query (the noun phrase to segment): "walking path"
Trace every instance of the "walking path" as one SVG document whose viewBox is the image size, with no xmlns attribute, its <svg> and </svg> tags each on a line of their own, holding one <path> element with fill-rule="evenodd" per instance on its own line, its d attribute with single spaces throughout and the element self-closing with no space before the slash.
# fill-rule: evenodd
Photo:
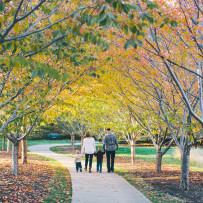
<svg viewBox="0 0 203 203">
<path fill-rule="evenodd" d="M 107 173 L 106 168 L 107 167 L 103 167 L 103 173 L 97 173 L 95 163 L 93 163 L 92 173 L 87 172 L 83 170 L 83 173 L 79 172 L 77 173 L 75 168 L 74 159 L 70 157 L 52 152 L 48 149 L 53 146 L 65 145 L 63 144 L 54 144 L 50 145 L 37 145 L 29 147 L 28 150 L 32 152 L 40 155 L 58 160 L 60 162 L 69 169 L 71 175 L 72 183 L 72 203 L 106 203 L 104 202 L 113 203 L 149 203 L 150 201 L 140 192 L 128 183 L 128 182 L 118 175 L 114 173 Z M 84 162 L 81 163 L 84 169 Z"/>
</svg>

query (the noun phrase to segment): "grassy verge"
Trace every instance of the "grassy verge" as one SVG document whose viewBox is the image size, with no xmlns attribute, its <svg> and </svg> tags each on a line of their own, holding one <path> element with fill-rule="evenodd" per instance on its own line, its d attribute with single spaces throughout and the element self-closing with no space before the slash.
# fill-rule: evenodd
<svg viewBox="0 0 203 203">
<path fill-rule="evenodd" d="M 145 161 L 150 162 L 156 162 L 156 148 L 154 147 L 136 147 L 136 153 L 135 151 L 136 157 L 136 159 Z M 167 165 L 181 167 L 181 162 L 180 158 L 174 157 L 174 153 L 177 149 L 177 147 L 171 147 L 163 157 L 162 159 L 162 163 L 163 165 Z M 117 155 L 125 157 L 130 157 L 131 155 L 131 150 L 130 146 L 122 145 L 121 146 L 120 144 L 119 149 L 116 153 Z M 190 163 L 190 170 L 195 171 L 203 172 L 203 168 L 196 162 L 191 160 Z M 102 146 L 101 144 L 97 146 Z"/>
<path fill-rule="evenodd" d="M 125 179 L 138 190 L 143 194 L 151 201 L 154 203 L 158 203 L 162 202 L 167 203 L 181 203 L 182 201 L 178 198 L 171 196 L 168 194 L 164 193 L 160 191 L 158 191 L 145 182 L 142 178 L 138 177 L 131 173 L 127 170 L 122 168 L 117 168 L 119 167 L 115 168 L 115 172 L 121 176 Z"/>
<path fill-rule="evenodd" d="M 59 202 L 64 202 L 71 203 L 72 195 L 72 187 L 70 175 L 69 170 L 65 167 L 59 162 L 53 159 L 52 159 L 34 154 L 29 152 L 29 154 L 35 157 L 42 159 L 46 161 L 54 167 L 54 174 L 53 179 L 52 179 L 48 188 L 49 189 L 49 193 L 48 193 L 46 198 L 42 201 L 45 202 L 54 202 L 52 203 Z"/>
<path fill-rule="evenodd" d="M 61 151 L 60 152 L 60 147 L 58 146 L 54 146 L 56 147 L 51 147 L 50 149 L 51 151 L 56 153 L 65 155 L 69 157 L 74 157 L 74 155 L 73 154 L 69 154 L 65 152 Z M 63 146 L 66 147 L 68 146 Z"/>
<path fill-rule="evenodd" d="M 58 140 L 45 140 L 47 139 L 39 140 L 29 140 L 28 138 L 27 143 L 28 147 L 34 145 L 50 144 L 70 144 L 71 142 L 71 141 L 66 139 Z M 2 148 L 2 140 L 3 140 L 1 136 L 0 138 L 0 148 Z M 5 149 L 7 145 L 7 140 L 6 138 L 5 145 Z"/>
<path fill-rule="evenodd" d="M 67 144 L 71 143 L 71 141 L 66 139 L 62 139 L 64 140 L 27 140 L 27 143 L 28 147 L 33 145 L 37 145 L 50 144 Z"/>
</svg>

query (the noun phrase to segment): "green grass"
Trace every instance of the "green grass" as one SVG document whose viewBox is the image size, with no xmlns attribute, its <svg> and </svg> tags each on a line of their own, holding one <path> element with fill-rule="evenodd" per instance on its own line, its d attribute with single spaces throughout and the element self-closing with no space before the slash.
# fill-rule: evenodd
<svg viewBox="0 0 203 203">
<path fill-rule="evenodd" d="M 34 154 L 33 154 L 29 152 L 29 154 L 33 156 L 44 160 L 54 167 L 54 174 L 53 179 L 52 179 L 48 188 L 49 189 L 49 193 L 47 195 L 46 199 L 45 199 L 42 201 L 48 203 L 50 202 L 54 202 L 52 203 L 59 202 L 64 202 L 71 203 L 72 192 L 72 188 L 69 170 L 65 167 L 59 162 L 54 159 L 52 159 Z"/>
<path fill-rule="evenodd" d="M 72 154 L 67 154 L 66 152 L 60 151 L 60 147 L 58 146 L 54 146 L 56 147 L 51 147 L 50 149 L 51 151 L 56 153 L 65 155 L 69 157 L 74 157 L 74 155 Z M 62 147 L 66 147 L 68 146 L 64 146 Z"/>
<path fill-rule="evenodd" d="M 71 141 L 66 139 L 61 139 L 63 140 L 27 140 L 27 145 L 30 146 L 35 145 L 50 144 L 67 144 L 71 143 Z"/>
<path fill-rule="evenodd" d="M 143 160 L 149 162 L 156 162 L 156 148 L 154 147 L 136 147 L 136 159 L 141 160 Z M 162 160 L 162 164 L 181 167 L 181 161 L 180 159 L 173 156 L 174 152 L 178 149 L 175 147 L 171 147 L 163 157 Z M 120 147 L 119 145 L 119 149 L 116 153 L 117 155 L 126 157 L 130 157 L 131 155 L 131 150 L 130 146 L 121 145 Z M 191 161 L 190 164 L 190 169 L 194 171 L 196 171 L 203 172 L 203 168 L 196 163 Z M 65 154 L 68 156 L 73 157 L 73 155 L 65 153 L 66 152 L 61 152 L 58 147 L 53 147 L 50 149 L 54 152 L 58 153 Z M 97 144 L 96 148 L 100 147 L 103 145 L 101 144 Z"/>
<path fill-rule="evenodd" d="M 42 140 L 29 140 L 28 138 L 27 143 L 27 145 L 28 147 L 33 145 L 48 144 L 66 144 L 71 143 L 71 141 L 66 139 L 58 140 L 44 140 L 46 139 Z M 1 136 L 0 138 L 0 147 L 2 150 L 2 140 L 3 140 Z M 5 149 L 7 145 L 7 140 L 6 138 Z"/>
<path fill-rule="evenodd" d="M 136 155 L 136 159 L 142 160 L 150 162 L 155 162 L 156 160 L 156 148 L 154 147 L 136 147 L 135 153 Z M 171 147 L 163 157 L 162 160 L 162 164 L 168 165 L 181 167 L 181 160 L 178 158 L 174 157 L 174 153 L 177 149 L 177 147 Z M 129 157 L 131 156 L 131 148 L 128 146 L 120 146 L 118 152 L 117 150 L 117 155 L 119 155 Z M 190 161 L 190 169 L 194 171 L 198 171 L 203 172 L 203 169 L 198 163 Z"/>
<path fill-rule="evenodd" d="M 162 202 L 167 203 L 181 203 L 182 201 L 178 198 L 172 196 L 168 194 L 164 193 L 160 191 L 158 191 L 145 182 L 142 178 L 136 176 L 128 171 L 128 170 L 116 167 L 115 170 L 115 172 L 124 178 L 132 185 L 142 193 L 151 201 L 154 203 L 158 203 Z"/>
</svg>

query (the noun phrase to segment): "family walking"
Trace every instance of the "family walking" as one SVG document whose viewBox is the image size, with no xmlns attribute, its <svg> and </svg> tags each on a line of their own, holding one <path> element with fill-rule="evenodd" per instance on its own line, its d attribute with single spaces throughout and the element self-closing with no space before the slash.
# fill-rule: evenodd
<svg viewBox="0 0 203 203">
<path fill-rule="evenodd" d="M 97 172 L 102 172 L 103 155 L 106 153 L 107 165 L 107 170 L 110 174 L 110 172 L 114 172 L 114 166 L 115 154 L 115 150 L 118 150 L 118 143 L 115 134 L 111 133 L 111 132 L 110 128 L 107 128 L 105 138 L 104 136 L 103 147 L 104 151 L 102 151 L 102 147 L 99 147 L 97 152 L 96 150 L 95 141 L 93 137 L 92 138 L 89 131 L 86 132 L 85 137 L 83 141 L 83 144 L 81 152 L 83 153 L 81 154 L 80 151 L 77 151 L 75 157 L 76 170 L 78 173 L 79 169 L 81 173 L 82 171 L 82 165 L 81 163 L 82 159 L 82 155 L 83 154 L 85 154 L 85 171 L 87 171 L 88 163 L 89 161 L 89 171 L 91 174 L 92 170 L 92 161 L 94 154 L 97 158 Z"/>
</svg>

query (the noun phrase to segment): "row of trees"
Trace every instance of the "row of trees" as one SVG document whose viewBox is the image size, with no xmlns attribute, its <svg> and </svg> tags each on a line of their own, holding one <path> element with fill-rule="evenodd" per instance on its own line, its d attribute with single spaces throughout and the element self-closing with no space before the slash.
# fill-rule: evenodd
<svg viewBox="0 0 203 203">
<path fill-rule="evenodd" d="M 189 151 L 200 135 L 203 123 L 202 82 L 202 45 L 203 31 L 201 22 L 203 17 L 202 4 L 199 0 L 153 1 L 127 1 L 115 0 L 93 1 L 47 1 L 43 0 L 23 1 L 15 1 L 0 2 L 0 10 L 1 32 L 0 39 L 1 57 L 0 61 L 1 71 L 0 101 L 1 113 L 1 121 L 0 132 L 5 134 L 13 144 L 13 162 L 12 173 L 17 175 L 18 151 L 19 141 L 26 137 L 35 126 L 41 115 L 48 109 L 54 110 L 54 105 L 63 106 L 65 100 L 71 96 L 76 96 L 79 88 L 81 93 L 77 98 L 81 99 L 87 92 L 91 95 L 93 91 L 98 98 L 89 101 L 87 106 L 85 101 L 72 103 L 71 119 L 80 124 L 81 136 L 85 128 L 83 122 L 94 129 L 103 130 L 105 125 L 113 125 L 122 132 L 126 139 L 132 146 L 132 154 L 134 155 L 135 141 L 147 133 L 157 149 L 157 172 L 161 171 L 161 159 L 174 141 L 181 151 L 182 171 L 181 184 L 183 189 L 189 189 Z M 165 149 L 161 149 L 169 135 L 170 141 Z M 58 119 L 58 109 L 55 114 L 50 115 Z M 92 104 L 95 108 L 90 108 Z"/>
<path fill-rule="evenodd" d="M 161 10 L 165 10 L 165 16 L 160 14 L 160 7 L 154 9 L 150 18 L 146 13 L 146 4 L 136 1 L 136 8 L 140 15 L 131 15 L 129 20 L 124 14 L 122 20 L 125 28 L 123 32 L 113 28 L 106 34 L 110 42 L 109 49 L 105 52 L 96 51 L 94 57 L 99 59 L 93 63 L 97 69 L 98 81 L 102 84 L 98 86 L 97 96 L 110 100 L 116 100 L 116 109 L 110 104 L 112 114 L 102 122 L 119 115 L 115 122 L 118 129 L 120 119 L 122 132 L 132 145 L 132 152 L 135 140 L 144 134 L 148 134 L 157 150 L 157 172 L 161 172 L 161 161 L 163 156 L 173 143 L 177 145 L 181 154 L 181 187 L 185 190 L 189 189 L 189 159 L 191 147 L 195 144 L 202 134 L 203 117 L 202 90 L 202 41 L 203 37 L 202 32 L 202 5 L 200 1 L 192 0 L 187 2 L 178 0 L 170 3 L 161 1 Z M 146 23 L 151 20 L 151 26 L 138 27 L 139 23 Z M 103 118 L 100 111 L 96 117 Z M 97 120 L 91 113 L 91 117 Z M 169 20 L 176 18 L 176 21 Z M 105 115 L 110 115 L 107 111 Z M 171 9 L 165 9 L 170 6 Z M 167 146 L 162 149 L 163 145 Z"/>
<path fill-rule="evenodd" d="M 46 110 L 52 106 L 60 93 L 66 90 L 69 94 L 73 94 L 72 86 L 86 73 L 91 72 L 89 65 L 94 59 L 90 54 L 84 43 L 89 42 L 107 48 L 107 43 L 102 38 L 102 31 L 100 34 L 98 24 L 104 28 L 112 27 L 115 20 L 115 15 L 110 12 L 111 10 L 128 13 L 130 8 L 129 4 L 124 4 L 120 1 L 70 1 L 54 1 L 36 0 L 28 1 L 20 0 L 8 1 L 0 1 L 0 53 L 1 81 L 0 92 L 1 98 L 0 102 L 1 114 L 1 120 L 0 133 L 4 133 L 9 140 L 13 143 L 12 174 L 18 175 L 18 152 L 19 142 L 27 136 L 35 126 L 38 119 Z M 108 16 L 108 24 L 106 23 Z M 85 68 L 82 64 L 86 64 Z"/>
</svg>

